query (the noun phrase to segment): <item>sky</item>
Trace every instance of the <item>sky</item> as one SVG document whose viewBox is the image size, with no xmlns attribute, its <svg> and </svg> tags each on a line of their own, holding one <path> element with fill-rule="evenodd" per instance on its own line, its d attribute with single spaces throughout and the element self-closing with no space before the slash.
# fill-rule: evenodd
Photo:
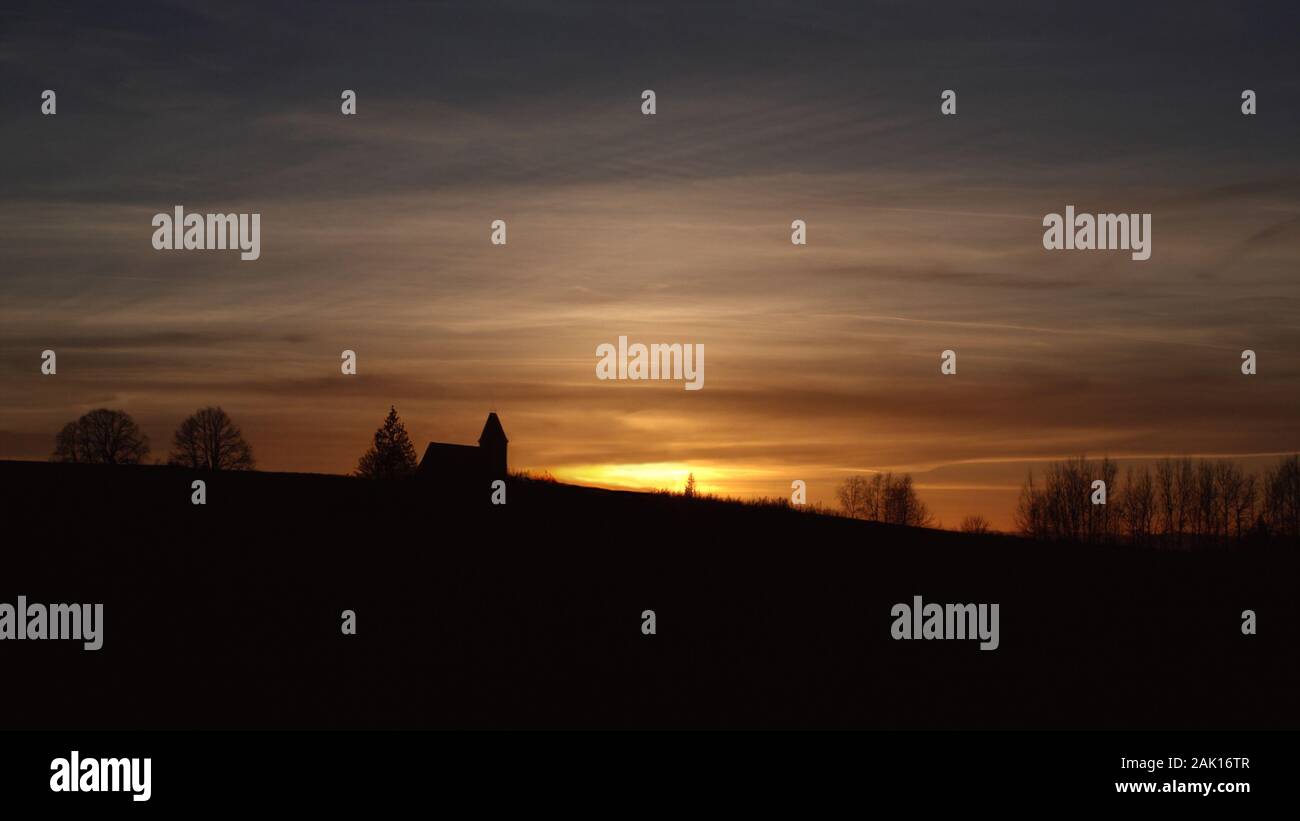
<svg viewBox="0 0 1300 821">
<path fill-rule="evenodd" d="M 221 404 L 243 429 L 263 470 L 349 473 L 392 404 L 416 441 L 475 442 L 488 410 L 501 414 L 513 466 L 593 485 L 678 489 L 690 471 L 706 493 L 787 497 L 794 479 L 807 482 L 809 501 L 833 504 L 836 486 L 850 474 L 906 470 L 945 526 L 973 512 L 1009 528 L 1019 482 L 1043 461 L 1084 454 L 1134 460 L 1183 454 L 1237 457 L 1256 465 L 1300 448 L 1300 151 L 1300 76 L 1294 52 L 1297 14 L 1288 3 L 1181 4 L 1177 14 L 1126 4 L 702 3 L 176 3 L 5 5 L 0 25 L 0 459 L 47 459 L 62 424 L 97 406 L 129 411 L 163 459 L 177 423 L 198 407 Z M 195 211 L 261 213 L 261 259 L 241 262 L 237 253 L 153 250 L 151 217 L 179 205 Z M 1081 212 L 1152 213 L 1152 257 L 1138 262 L 1122 251 L 1045 251 L 1042 218 L 1070 206 Z M 618 340 L 705 345 L 705 387 L 596 379 L 596 347 Z M 340 114 L 341 90 L 357 91 L 357 115 Z M 58 374 L 40 374 L 40 352 L 57 351 Z M 957 91 L 957 115 L 940 115 L 942 90 Z M 40 92 L 57 91 L 57 115 L 40 114 Z M 1241 350 L 1257 352 L 1258 374 L 1241 375 Z M 790 244 L 793 219 L 807 222 L 808 245 Z M 1241 115 L 1242 89 L 1258 94 L 1258 114 Z M 342 350 L 357 352 L 358 374 L 340 373 Z M 941 351 L 957 352 L 957 374 L 940 374 Z M 495 219 L 507 221 L 507 245 L 488 241 Z M 657 92 L 656 115 L 641 114 L 642 90 Z"/>
</svg>

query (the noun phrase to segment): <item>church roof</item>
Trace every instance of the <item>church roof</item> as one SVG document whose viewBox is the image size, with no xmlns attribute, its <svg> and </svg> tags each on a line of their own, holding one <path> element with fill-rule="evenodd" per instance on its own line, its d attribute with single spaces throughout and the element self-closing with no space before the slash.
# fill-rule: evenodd
<svg viewBox="0 0 1300 821">
<path fill-rule="evenodd" d="M 493 412 L 489 414 L 482 432 L 478 440 L 481 447 L 485 441 L 498 441 L 503 443 L 507 443 L 508 439 L 505 434 L 502 426 L 496 413 Z"/>
<path fill-rule="evenodd" d="M 471 454 L 477 454 L 480 452 L 478 447 L 467 445 L 434 442 L 430 442 L 426 447 L 425 456 L 426 460 L 436 453 L 456 454 L 464 452 L 468 452 Z"/>
</svg>

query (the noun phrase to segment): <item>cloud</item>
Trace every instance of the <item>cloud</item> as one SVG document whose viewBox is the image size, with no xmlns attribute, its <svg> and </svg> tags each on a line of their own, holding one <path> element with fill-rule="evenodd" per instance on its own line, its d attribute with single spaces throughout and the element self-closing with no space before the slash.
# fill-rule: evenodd
<svg viewBox="0 0 1300 821">
<path fill-rule="evenodd" d="M 313 5 L 291 34 L 264 4 L 172 2 L 108 9 L 93 3 L 12 15 L 0 56 L 16 87 L 59 88 L 60 114 L 43 119 L 21 94 L 0 102 L 0 128 L 11 170 L 0 198 L 0 415 L 0 457 L 44 458 L 57 426 L 99 404 L 129 409 L 160 448 L 181 416 L 204 404 L 223 404 L 245 426 L 264 468 L 346 472 L 392 402 L 420 440 L 472 441 L 488 407 L 502 412 L 516 465 L 555 470 L 595 465 L 695 464 L 724 491 L 782 494 L 797 471 L 824 502 L 848 470 L 911 469 L 958 510 L 967 486 L 1006 492 L 1004 465 L 1075 453 L 1263 453 L 1295 448 L 1300 393 L 1295 265 L 1300 254 L 1300 165 L 1293 148 L 1300 118 L 1289 88 L 1262 88 L 1260 121 L 1240 117 L 1229 77 L 1274 77 L 1294 59 L 1281 3 L 1234 9 L 1197 3 L 1177 19 L 1126 4 L 1120 18 L 1090 7 L 1046 12 L 956 5 L 939 14 L 910 5 L 753 3 L 740 18 L 731 4 L 696 4 L 689 23 L 670 9 L 583 3 Z M 1136 264 L 1125 254 L 1054 254 L 1041 249 L 1041 216 L 1065 207 L 1155 213 L 1154 259 Z M 149 218 L 175 206 L 263 214 L 263 258 L 251 265 L 226 254 L 153 252 Z M 618 337 L 706 344 L 707 389 L 596 382 L 594 347 Z M 60 352 L 59 375 L 40 377 L 37 356 L 47 346 Z M 959 116 L 937 115 L 939 90 L 957 88 Z M 1248 32 L 1253 48 L 1223 53 L 1223 32 Z M 1260 353 L 1260 376 L 1239 375 L 1241 349 Z M 938 374 L 939 351 L 958 350 L 959 376 Z M 341 89 L 359 92 L 358 116 L 338 113 Z M 359 376 L 338 373 L 343 348 L 359 352 Z M 809 222 L 809 246 L 789 244 L 793 218 Z M 641 89 L 659 92 L 659 114 L 640 116 Z M 508 220 L 508 245 L 488 244 L 489 223 Z"/>
</svg>

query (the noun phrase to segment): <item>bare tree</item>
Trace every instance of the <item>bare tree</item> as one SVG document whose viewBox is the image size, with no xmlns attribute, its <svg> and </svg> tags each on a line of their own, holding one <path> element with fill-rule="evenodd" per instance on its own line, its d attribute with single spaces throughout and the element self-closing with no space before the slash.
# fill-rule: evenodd
<svg viewBox="0 0 1300 821">
<path fill-rule="evenodd" d="M 174 434 L 170 464 L 196 469 L 217 470 L 251 470 L 255 464 L 251 448 L 244 439 L 240 430 L 220 407 L 205 407 L 183 421 Z"/>
<path fill-rule="evenodd" d="M 866 515 L 867 510 L 865 501 L 867 492 L 867 478 L 859 475 L 847 477 L 837 490 L 837 495 L 842 509 L 846 515 L 852 518 L 869 519 L 870 517 Z"/>
<path fill-rule="evenodd" d="M 893 473 L 875 473 L 864 483 L 863 510 L 863 518 L 874 521 L 884 521 L 886 517 L 885 501 L 888 488 L 894 483 Z"/>
<path fill-rule="evenodd" d="M 1123 529 L 1128 501 L 1117 484 L 1118 466 L 1107 457 L 1098 463 L 1079 458 L 1051 463 L 1047 466 L 1042 486 L 1035 486 L 1031 473 L 1022 489 L 1016 516 L 1017 525 L 1024 534 L 1034 538 L 1091 543 L 1103 543 L 1117 541 Z M 1093 504 L 1093 481 L 1105 481 L 1107 492 L 1107 504 Z"/>
<path fill-rule="evenodd" d="M 74 421 L 66 424 L 56 436 L 56 445 L 51 461 L 74 463 L 86 461 L 81 454 L 78 442 L 78 423 Z"/>
<path fill-rule="evenodd" d="M 1081 456 L 1076 464 L 1078 481 L 1091 492 L 1093 482 L 1099 480 L 1105 483 L 1107 502 L 1103 504 L 1092 504 L 1090 492 L 1087 505 L 1083 508 L 1085 525 L 1084 538 L 1088 543 L 1107 543 L 1115 541 L 1121 532 L 1122 511 L 1117 515 L 1115 511 L 1123 507 L 1123 499 L 1117 482 L 1118 474 L 1118 465 L 1105 456 L 1100 463 L 1090 463 Z"/>
<path fill-rule="evenodd" d="M 983 534 L 991 532 L 991 527 L 990 523 L 984 516 L 977 514 L 972 514 L 964 517 L 961 522 L 959 528 L 962 533 Z"/>
<path fill-rule="evenodd" d="M 933 518 L 925 504 L 920 500 L 914 489 L 912 477 L 904 473 L 901 477 L 886 485 L 885 502 L 885 521 L 894 524 L 922 527 L 933 525 Z"/>
<path fill-rule="evenodd" d="M 1014 516 L 1014 520 L 1017 530 L 1028 537 L 1038 539 L 1046 539 L 1050 537 L 1046 523 L 1045 496 L 1035 484 L 1031 468 L 1021 489 L 1016 510 Z"/>
<path fill-rule="evenodd" d="M 1269 529 L 1274 535 L 1284 539 L 1300 540 L 1300 457 L 1293 455 L 1286 458 L 1274 469 L 1268 472 L 1264 480 L 1264 519 Z"/>
<path fill-rule="evenodd" d="M 1212 462 L 1202 459 L 1197 462 L 1195 474 L 1192 533 L 1206 541 L 1213 541 L 1217 538 L 1215 469 Z"/>
<path fill-rule="evenodd" d="M 1175 541 L 1178 546 L 1194 541 L 1195 533 L 1195 515 L 1197 491 L 1194 463 L 1190 457 L 1183 457 L 1175 462 L 1175 472 L 1177 503 Z"/>
<path fill-rule="evenodd" d="M 1156 484 L 1148 467 L 1144 465 L 1136 472 L 1131 466 L 1126 470 L 1124 490 L 1120 495 L 1120 508 L 1126 532 L 1130 542 L 1136 545 L 1146 545 L 1151 541 L 1158 514 Z"/>
<path fill-rule="evenodd" d="M 1072 541 L 1087 541 L 1097 529 L 1105 526 L 1091 509 L 1090 465 L 1081 457 L 1079 459 L 1051 463 L 1047 466 L 1042 485 L 1034 486 L 1032 474 L 1022 489 L 1016 520 L 1024 532 L 1036 538 Z"/>
<path fill-rule="evenodd" d="M 1176 498 L 1173 460 L 1167 457 L 1156 463 L 1154 480 L 1156 496 L 1157 531 L 1167 536 L 1174 531 Z"/>
<path fill-rule="evenodd" d="M 1101 543 L 1125 540 L 1135 545 L 1160 544 L 1176 547 L 1224 545 L 1249 538 L 1254 534 L 1284 536 L 1300 529 L 1300 460 L 1290 456 L 1261 480 L 1230 460 L 1161 459 L 1151 467 L 1128 468 L 1121 486 L 1115 480 L 1117 471 L 1109 459 L 1095 464 L 1082 459 L 1049 464 L 1043 484 L 1036 486 L 1032 472 L 1023 486 L 1016 514 L 1017 528 L 1031 538 Z M 1091 480 L 1105 477 L 1114 512 L 1100 511 L 1101 505 L 1084 506 Z"/>
<path fill-rule="evenodd" d="M 1245 475 L 1237 504 L 1233 511 L 1233 516 L 1235 536 L 1238 540 L 1245 538 L 1254 526 L 1254 519 L 1258 505 L 1259 487 L 1258 477 L 1253 473 Z"/>
<path fill-rule="evenodd" d="M 1245 474 L 1237 464 L 1228 460 L 1219 460 L 1214 465 L 1214 513 L 1213 518 L 1215 531 L 1219 540 L 1226 543 L 1233 537 L 1234 525 L 1237 525 L 1237 536 L 1240 537 L 1237 513 L 1246 484 Z"/>
<path fill-rule="evenodd" d="M 104 464 L 138 464 L 149 454 L 148 439 L 140 430 L 132 418 L 123 411 L 100 408 L 89 412 L 74 422 L 67 423 L 56 436 L 56 447 L 52 457 L 53 461 Z"/>
<path fill-rule="evenodd" d="M 933 518 L 925 505 L 916 494 L 911 476 L 906 474 L 896 476 L 891 473 L 873 475 L 870 479 L 860 475 L 848 477 L 837 491 L 842 510 L 850 517 L 910 526 L 931 526 Z"/>
</svg>

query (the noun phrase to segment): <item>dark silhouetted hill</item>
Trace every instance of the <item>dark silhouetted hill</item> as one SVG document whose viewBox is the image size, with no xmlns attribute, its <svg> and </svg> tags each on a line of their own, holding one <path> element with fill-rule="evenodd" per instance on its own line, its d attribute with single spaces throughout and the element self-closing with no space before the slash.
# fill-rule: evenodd
<svg viewBox="0 0 1300 821">
<path fill-rule="evenodd" d="M 1039 544 L 1011 537 L 899 528 L 784 509 L 512 479 L 504 507 L 489 504 L 489 489 L 277 473 L 208 473 L 168 467 L 111 467 L 0 462 L 4 544 L 0 601 L 105 602 L 104 649 L 86 653 L 77 642 L 0 641 L 2 727 L 211 728 L 236 727 L 1197 727 L 1300 727 L 1296 551 L 1176 553 Z M 1001 648 L 983 653 L 973 641 L 892 641 L 890 608 L 918 594 L 929 602 L 999 602 Z M 1240 635 L 1240 612 L 1258 612 L 1258 636 Z M 340 635 L 340 612 L 356 610 L 358 635 Z M 206 480 L 207 506 L 191 506 L 191 482 Z M 656 610 L 657 636 L 641 635 L 641 612 Z"/>
</svg>

